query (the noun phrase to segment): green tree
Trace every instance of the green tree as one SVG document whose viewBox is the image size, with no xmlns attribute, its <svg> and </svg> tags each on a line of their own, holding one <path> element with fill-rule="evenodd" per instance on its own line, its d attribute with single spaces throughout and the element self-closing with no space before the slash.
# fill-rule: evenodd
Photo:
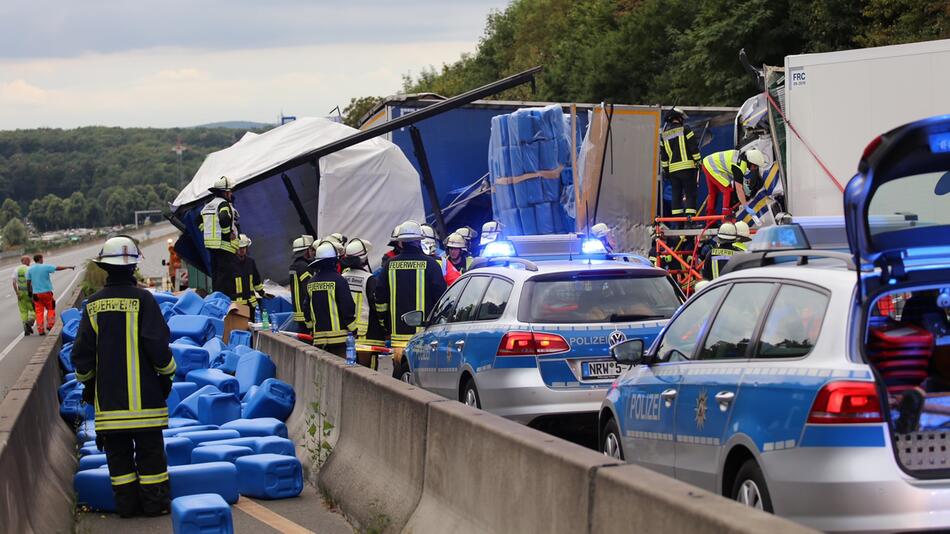
<svg viewBox="0 0 950 534">
<path fill-rule="evenodd" d="M 12 219 L 22 217 L 20 205 L 11 198 L 6 198 L 0 207 L 0 226 L 4 226 Z"/>
<path fill-rule="evenodd" d="M 66 226 L 72 228 L 76 228 L 84 226 L 87 220 L 87 201 L 85 195 L 80 191 L 76 191 L 65 201 L 64 212 L 65 212 Z"/>
<path fill-rule="evenodd" d="M 359 128 L 361 119 L 385 98 L 382 97 L 366 96 L 365 97 L 351 98 L 349 103 L 343 108 L 343 123 L 354 128 Z"/>
<path fill-rule="evenodd" d="M 24 244 L 27 242 L 28 234 L 26 226 L 17 217 L 7 222 L 2 231 L 3 241 L 6 246 L 15 246 Z"/>
</svg>

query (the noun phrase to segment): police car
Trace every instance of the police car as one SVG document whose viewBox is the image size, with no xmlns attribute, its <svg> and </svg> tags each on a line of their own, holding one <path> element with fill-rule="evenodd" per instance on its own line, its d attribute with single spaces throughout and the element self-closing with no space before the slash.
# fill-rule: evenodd
<svg viewBox="0 0 950 534">
<path fill-rule="evenodd" d="M 612 348 L 618 362 L 634 366 L 612 384 L 600 412 L 600 446 L 605 454 L 644 466 L 824 531 L 907 531 L 950 528 L 950 250 L 950 115 L 909 124 L 881 136 L 867 147 L 856 176 L 847 185 L 844 210 L 849 252 L 807 250 L 805 235 L 796 225 L 771 227 L 759 232 L 751 247 L 754 252 L 732 258 L 723 275 L 689 300 L 652 344 L 631 339 Z"/>
<path fill-rule="evenodd" d="M 560 425 L 566 418 L 583 426 L 584 415 L 593 431 L 599 406 L 611 382 L 627 367 L 610 358 L 609 346 L 633 337 L 649 344 L 682 302 L 680 292 L 664 271 L 654 267 L 643 257 L 604 254 L 603 248 L 584 244 L 580 236 L 537 236 L 494 242 L 485 250 L 489 258 L 481 258 L 449 288 L 423 323 L 421 311 L 404 315 L 406 323 L 425 327 L 407 345 L 403 379 L 443 396 L 532 426 Z"/>
</svg>

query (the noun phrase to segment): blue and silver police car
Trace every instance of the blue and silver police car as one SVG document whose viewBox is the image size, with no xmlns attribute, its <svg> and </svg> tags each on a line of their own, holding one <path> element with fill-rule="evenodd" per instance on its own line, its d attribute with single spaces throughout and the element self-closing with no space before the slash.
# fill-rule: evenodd
<svg viewBox="0 0 950 534">
<path fill-rule="evenodd" d="M 756 236 L 750 253 L 734 257 L 720 277 L 689 300 L 651 345 L 631 339 L 612 348 L 618 362 L 633 365 L 611 387 L 600 412 L 600 443 L 603 453 L 633 462 L 824 531 L 888 532 L 950 529 L 950 239 L 950 115 L 905 125 L 871 142 L 844 194 L 844 216 L 849 252 L 808 250 L 806 235 L 795 225 L 769 227 Z"/>
<path fill-rule="evenodd" d="M 594 428 L 599 407 L 610 384 L 627 367 L 611 359 L 608 346 L 634 337 L 649 344 L 681 304 L 681 293 L 664 271 L 656 268 L 643 258 L 590 253 L 584 255 L 579 236 L 540 236 L 493 243 L 492 249 L 503 249 L 498 258 L 481 259 L 449 288 L 424 322 L 419 311 L 403 316 L 409 324 L 420 324 L 425 328 L 410 341 L 405 352 L 409 366 L 403 371 L 403 379 L 443 396 L 533 426 L 557 425 L 566 419 L 581 424 L 585 417 Z"/>
</svg>

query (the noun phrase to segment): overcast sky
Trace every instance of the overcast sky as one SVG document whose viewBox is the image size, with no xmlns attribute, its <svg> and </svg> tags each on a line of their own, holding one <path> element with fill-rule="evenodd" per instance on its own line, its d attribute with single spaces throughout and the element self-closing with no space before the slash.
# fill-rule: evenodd
<svg viewBox="0 0 950 534">
<path fill-rule="evenodd" d="M 484 28 L 486 16 L 492 9 L 504 9 L 508 0 L 160 0 L 3 0 L 0 4 L 0 129 L 97 125 L 122 126 L 186 126 L 229 120 L 275 122 L 280 112 L 301 116 L 324 115 L 337 105 L 342 108 L 353 96 L 394 94 L 401 86 L 401 74 L 456 60 L 462 52 L 473 52 Z"/>
</svg>

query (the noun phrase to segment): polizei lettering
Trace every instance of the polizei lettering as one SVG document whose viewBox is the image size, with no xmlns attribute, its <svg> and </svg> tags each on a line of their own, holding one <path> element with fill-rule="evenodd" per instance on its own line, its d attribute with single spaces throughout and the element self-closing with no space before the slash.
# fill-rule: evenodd
<svg viewBox="0 0 950 534">
<path fill-rule="evenodd" d="M 569 345 L 574 346 L 608 345 L 608 335 L 602 335 L 600 336 L 576 337 L 569 337 Z"/>
<path fill-rule="evenodd" d="M 635 394 L 631 396 L 629 412 L 630 417 L 640 420 L 660 421 L 660 396 L 657 394 Z"/>
</svg>

